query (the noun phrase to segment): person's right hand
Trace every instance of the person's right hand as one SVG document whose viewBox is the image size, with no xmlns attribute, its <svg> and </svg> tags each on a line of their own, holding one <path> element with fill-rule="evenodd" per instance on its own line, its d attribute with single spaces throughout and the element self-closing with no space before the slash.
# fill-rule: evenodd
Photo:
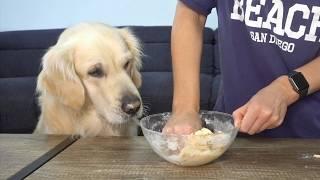
<svg viewBox="0 0 320 180">
<path fill-rule="evenodd" d="M 202 122 L 197 112 L 186 112 L 174 113 L 174 111 L 171 117 L 166 124 L 162 131 L 162 133 L 167 134 L 174 134 L 187 135 L 192 133 L 202 128 Z"/>
</svg>

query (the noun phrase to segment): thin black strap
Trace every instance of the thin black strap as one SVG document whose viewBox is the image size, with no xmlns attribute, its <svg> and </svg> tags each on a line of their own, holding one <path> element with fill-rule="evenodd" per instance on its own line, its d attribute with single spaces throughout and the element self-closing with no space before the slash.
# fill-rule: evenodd
<svg viewBox="0 0 320 180">
<path fill-rule="evenodd" d="M 26 166 L 16 173 L 7 179 L 10 180 L 18 180 L 26 178 L 28 176 L 39 168 L 65 149 L 79 139 L 78 137 L 74 136 L 70 136 L 60 143 L 43 155 L 37 159 Z"/>
</svg>

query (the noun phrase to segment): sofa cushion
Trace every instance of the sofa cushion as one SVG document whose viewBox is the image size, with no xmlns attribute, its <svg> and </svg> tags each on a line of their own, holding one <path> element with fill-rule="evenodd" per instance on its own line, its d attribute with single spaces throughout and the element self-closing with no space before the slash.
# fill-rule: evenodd
<svg viewBox="0 0 320 180">
<path fill-rule="evenodd" d="M 10 50 L 25 49 L 45 49 L 53 45 L 57 42 L 57 37 L 62 33 L 63 29 L 52 29 L 48 30 L 37 30 L 13 31 L 1 32 L 0 35 L 0 50 L 4 50 L 8 49 Z"/>
<path fill-rule="evenodd" d="M 22 31 L 0 32 L 0 78 L 12 77 L 35 76 L 40 72 L 40 66 L 41 58 L 49 47 L 55 44 L 63 29 L 53 29 L 51 30 L 30 30 Z M 171 71 L 170 37 L 171 31 L 171 27 L 165 26 L 150 27 L 136 26 L 129 27 L 130 28 L 142 43 L 144 55 L 143 62 L 144 65 L 142 71 L 149 71 L 153 72 L 158 71 Z M 215 66 L 214 56 L 215 35 L 213 30 L 206 28 L 204 32 L 204 48 L 201 65 L 201 73 L 213 74 L 220 68 Z"/>
<path fill-rule="evenodd" d="M 143 100 L 144 105 L 148 107 L 146 109 L 148 114 L 152 114 L 162 112 L 166 112 L 171 111 L 171 104 L 173 96 L 172 97 L 173 87 L 173 77 L 171 72 L 143 72 L 142 74 L 143 80 L 143 84 L 148 84 L 143 86 L 140 90 Z M 209 75 L 201 74 L 200 79 L 201 83 L 201 92 L 200 103 L 201 109 L 208 109 L 211 105 L 210 97 L 212 89 L 213 78 Z"/>
<path fill-rule="evenodd" d="M 47 50 L 43 49 L 8 49 L 4 50 L 0 50 L 0 58 L 1 56 L 0 63 L 1 63 L 0 70 L 0 78 L 19 77 L 28 77 L 32 76 L 34 77 L 38 75 L 41 69 L 40 65 L 41 63 L 41 58 L 45 52 Z"/>
<path fill-rule="evenodd" d="M 21 78 L 1 78 L 0 81 L 0 133 L 31 133 L 35 126 L 37 122 L 39 111 L 36 101 L 35 87 L 36 87 L 36 77 L 23 77 Z"/>
<path fill-rule="evenodd" d="M 172 72 L 172 66 L 170 48 L 170 44 L 168 43 L 144 43 L 143 48 L 144 55 L 143 60 L 143 65 L 142 72 Z M 205 44 L 203 48 L 204 50 L 202 57 L 203 61 L 201 63 L 201 73 L 206 74 L 211 74 L 215 71 L 215 67 L 212 60 L 214 57 L 214 46 L 210 44 Z"/>
</svg>

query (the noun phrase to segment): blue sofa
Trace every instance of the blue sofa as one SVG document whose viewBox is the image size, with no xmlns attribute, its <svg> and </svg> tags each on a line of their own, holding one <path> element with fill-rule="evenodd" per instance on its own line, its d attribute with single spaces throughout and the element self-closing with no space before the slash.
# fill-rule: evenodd
<svg viewBox="0 0 320 180">
<path fill-rule="evenodd" d="M 41 58 L 48 47 L 54 45 L 63 29 L 53 29 L 49 30 L 32 30 L 22 31 L 0 32 L 0 133 L 31 133 L 35 127 L 40 113 L 35 92 L 36 82 L 37 76 L 41 69 Z M 149 114 L 159 113 L 171 110 L 172 96 L 173 87 L 170 48 L 170 39 L 171 27 L 167 26 L 143 27 L 145 26 L 135 26 L 131 28 L 143 44 L 143 51 L 145 55 L 143 58 L 143 67 L 142 72 L 143 84 L 140 90 L 144 103 L 149 106 Z M 201 109 L 207 110 L 212 109 L 215 103 L 220 80 L 219 60 L 217 58 L 217 41 L 215 31 L 207 28 L 204 32 L 204 48 L 201 66 Z"/>
</svg>

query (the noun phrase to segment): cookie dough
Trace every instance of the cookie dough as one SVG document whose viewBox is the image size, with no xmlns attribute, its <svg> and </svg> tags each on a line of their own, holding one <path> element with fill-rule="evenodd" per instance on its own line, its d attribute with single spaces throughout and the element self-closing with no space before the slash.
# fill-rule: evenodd
<svg viewBox="0 0 320 180">
<path fill-rule="evenodd" d="M 316 158 L 320 158 L 320 155 L 318 154 L 314 154 L 313 157 Z"/>
<path fill-rule="evenodd" d="M 203 128 L 202 129 L 197 131 L 188 137 L 183 148 L 178 155 L 180 164 L 184 166 L 195 166 L 204 164 L 208 163 L 217 158 L 226 150 L 228 142 L 228 135 L 225 134 L 221 132 L 217 132 L 213 133 L 209 129 Z"/>
</svg>

